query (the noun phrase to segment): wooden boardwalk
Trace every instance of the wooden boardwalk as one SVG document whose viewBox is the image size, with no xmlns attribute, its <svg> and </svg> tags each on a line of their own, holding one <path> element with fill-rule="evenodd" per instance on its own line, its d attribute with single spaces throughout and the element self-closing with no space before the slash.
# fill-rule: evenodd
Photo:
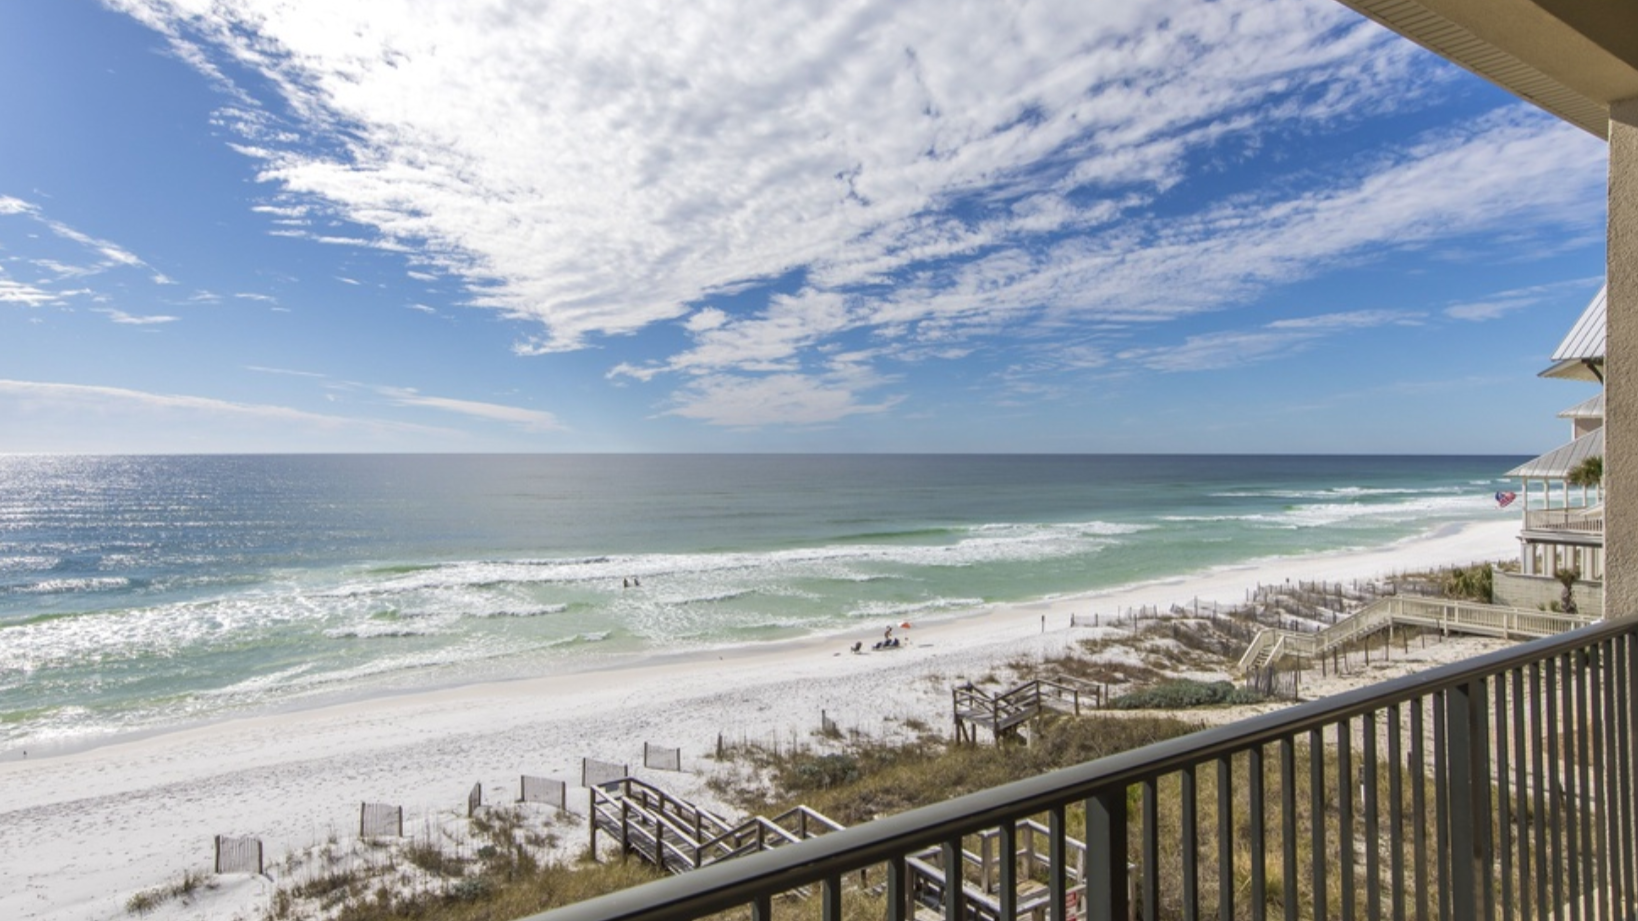
<svg viewBox="0 0 1638 921">
<path fill-rule="evenodd" d="M 1101 688 L 1064 678 L 1052 679 L 1034 679 L 993 694 L 982 691 L 969 683 L 952 689 L 952 703 L 957 743 L 976 743 L 978 727 L 988 729 L 996 741 L 1017 733 L 1024 724 L 1048 710 L 1079 715 L 1083 708 L 1099 708 L 1103 704 Z"/>
<path fill-rule="evenodd" d="M 1384 597 L 1317 632 L 1303 632 L 1268 627 L 1258 633 L 1238 664 L 1243 675 L 1278 662 L 1284 658 L 1319 659 L 1339 649 L 1397 625 L 1439 630 L 1443 634 L 1456 633 L 1517 639 L 1531 639 L 1554 635 L 1596 622 L 1595 616 L 1519 609 L 1466 601 L 1403 596 Z"/>
<path fill-rule="evenodd" d="M 735 824 L 640 780 L 630 777 L 592 789 L 591 834 L 592 853 L 596 855 L 599 832 L 619 842 L 622 850 L 675 874 L 842 830 L 844 826 L 803 805 L 773 818 L 755 816 Z M 965 839 L 958 856 L 964 914 L 971 921 L 1003 921 L 1002 873 L 1001 833 L 996 828 Z M 1051 833 L 1047 826 L 1026 819 L 1015 826 L 1013 918 L 1040 918 L 1046 916 L 1051 895 L 1040 881 L 1049 875 Z M 906 887 L 917 918 L 940 919 L 947 878 L 945 849 L 934 846 L 905 856 Z M 1071 896 L 1083 888 L 1087 849 L 1082 841 L 1065 837 L 1066 887 Z M 859 873 L 858 885 L 879 893 L 887 883 L 879 874 L 872 880 L 868 872 Z"/>
<path fill-rule="evenodd" d="M 592 851 L 595 855 L 599 831 L 619 841 L 622 849 L 672 873 L 681 873 L 745 854 L 760 852 L 842 829 L 842 825 L 803 805 L 772 819 L 756 816 L 735 824 L 638 779 L 629 777 L 600 787 L 592 786 L 590 828 Z"/>
</svg>

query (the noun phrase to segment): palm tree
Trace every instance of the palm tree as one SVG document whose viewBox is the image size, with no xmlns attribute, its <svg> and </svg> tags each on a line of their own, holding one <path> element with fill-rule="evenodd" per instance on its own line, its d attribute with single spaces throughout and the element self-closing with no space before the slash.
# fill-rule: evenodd
<svg viewBox="0 0 1638 921">
<path fill-rule="evenodd" d="M 1585 459 L 1569 471 L 1565 479 L 1569 485 L 1583 487 L 1601 487 L 1603 468 L 1602 456 L 1593 456 Z"/>
<path fill-rule="evenodd" d="M 1573 594 L 1574 583 L 1581 577 L 1578 568 L 1561 568 L 1555 571 L 1555 577 L 1563 586 L 1560 605 L 1560 609 L 1563 613 L 1572 614 L 1577 613 L 1577 607 Z"/>
</svg>

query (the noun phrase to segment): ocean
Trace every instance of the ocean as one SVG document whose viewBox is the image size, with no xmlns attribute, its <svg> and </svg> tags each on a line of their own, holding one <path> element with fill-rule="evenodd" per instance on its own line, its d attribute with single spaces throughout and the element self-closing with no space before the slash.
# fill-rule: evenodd
<svg viewBox="0 0 1638 921">
<path fill-rule="evenodd" d="M 1516 457 L 699 455 L 0 456 L 0 753 L 91 745 L 118 735 L 363 696 L 510 678 L 815 635 L 870 640 L 886 624 L 948 617 L 984 604 L 1034 600 L 1169 578 L 1258 559 L 1379 546 L 1452 525 L 1502 516 L 1493 497 Z"/>
</svg>

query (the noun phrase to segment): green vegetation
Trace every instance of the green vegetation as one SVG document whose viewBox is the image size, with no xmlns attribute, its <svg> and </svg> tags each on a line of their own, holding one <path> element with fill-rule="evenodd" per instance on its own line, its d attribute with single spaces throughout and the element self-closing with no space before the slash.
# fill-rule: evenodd
<svg viewBox="0 0 1638 921">
<path fill-rule="evenodd" d="M 1110 709 L 1185 709 L 1205 706 L 1246 704 L 1262 702 L 1265 698 L 1254 690 L 1237 687 L 1227 681 L 1205 682 L 1188 679 L 1175 679 L 1113 698 L 1109 703 Z"/>
<path fill-rule="evenodd" d="M 1562 613 L 1573 614 L 1578 611 L 1573 592 L 1575 582 L 1580 579 L 1580 571 L 1576 568 L 1561 568 L 1555 571 L 1554 576 L 1562 585 L 1561 598 L 1556 609 Z"/>
<path fill-rule="evenodd" d="M 1441 588 L 1444 595 L 1450 598 L 1471 600 L 1487 604 L 1493 603 L 1494 577 L 1494 567 L 1490 562 L 1466 567 L 1457 567 L 1443 572 Z"/>
<path fill-rule="evenodd" d="M 1580 487 L 1601 487 L 1603 468 L 1603 461 L 1602 456 L 1587 457 L 1568 473 L 1566 480 L 1569 485 Z"/>
<path fill-rule="evenodd" d="M 727 758 L 760 764 L 766 783 L 717 783 L 716 791 L 748 812 L 774 814 L 804 804 L 843 824 L 852 825 L 1183 735 L 1201 728 L 1198 723 L 1167 717 L 1084 717 L 1045 716 L 1036 722 L 1028 745 L 978 746 L 947 746 L 942 740 L 924 739 L 893 745 L 862 738 L 838 753 L 788 752 L 778 755 L 746 746 L 728 751 Z"/>
<path fill-rule="evenodd" d="M 545 861 L 540 854 L 557 844 L 557 838 L 531 823 L 532 813 L 520 807 L 485 809 L 466 823 L 473 837 L 454 838 L 446 831 L 427 830 L 401 847 L 376 840 L 361 842 L 350 852 L 330 841 L 310 856 L 291 855 L 281 870 L 288 880 L 278 888 L 260 921 L 400 921 L 435 917 L 441 921 L 507 921 L 661 878 L 662 874 L 638 860 L 619 860 L 601 864 L 584 861 L 571 866 Z"/>
<path fill-rule="evenodd" d="M 190 904 L 193 897 L 201 888 L 214 888 L 215 884 L 209 881 L 209 874 L 199 870 L 186 870 L 178 882 L 141 891 L 131 896 L 125 904 L 126 911 L 131 914 L 144 915 L 172 899 L 180 900 L 184 904 Z"/>
</svg>

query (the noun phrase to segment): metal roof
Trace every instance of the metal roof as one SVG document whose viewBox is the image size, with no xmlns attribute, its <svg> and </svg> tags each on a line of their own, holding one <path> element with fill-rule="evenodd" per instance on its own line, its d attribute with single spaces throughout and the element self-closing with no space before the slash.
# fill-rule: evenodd
<svg viewBox="0 0 1638 921">
<path fill-rule="evenodd" d="M 1597 418 L 1602 419 L 1604 415 L 1604 393 L 1600 393 L 1589 399 L 1558 413 L 1558 418 Z"/>
<path fill-rule="evenodd" d="M 1602 427 L 1569 443 L 1509 471 L 1505 476 L 1529 479 L 1562 479 L 1581 462 L 1589 457 L 1602 456 L 1604 452 L 1604 430 Z"/>
<path fill-rule="evenodd" d="M 1583 361 L 1604 358 L 1606 354 L 1606 318 L 1607 284 L 1599 290 L 1553 355 L 1552 361 L 1557 362 L 1569 360 Z"/>
<path fill-rule="evenodd" d="M 1603 383 L 1606 341 L 1607 284 L 1595 296 L 1552 356 L 1554 364 L 1537 375 L 1544 378 L 1567 379 Z"/>
</svg>

